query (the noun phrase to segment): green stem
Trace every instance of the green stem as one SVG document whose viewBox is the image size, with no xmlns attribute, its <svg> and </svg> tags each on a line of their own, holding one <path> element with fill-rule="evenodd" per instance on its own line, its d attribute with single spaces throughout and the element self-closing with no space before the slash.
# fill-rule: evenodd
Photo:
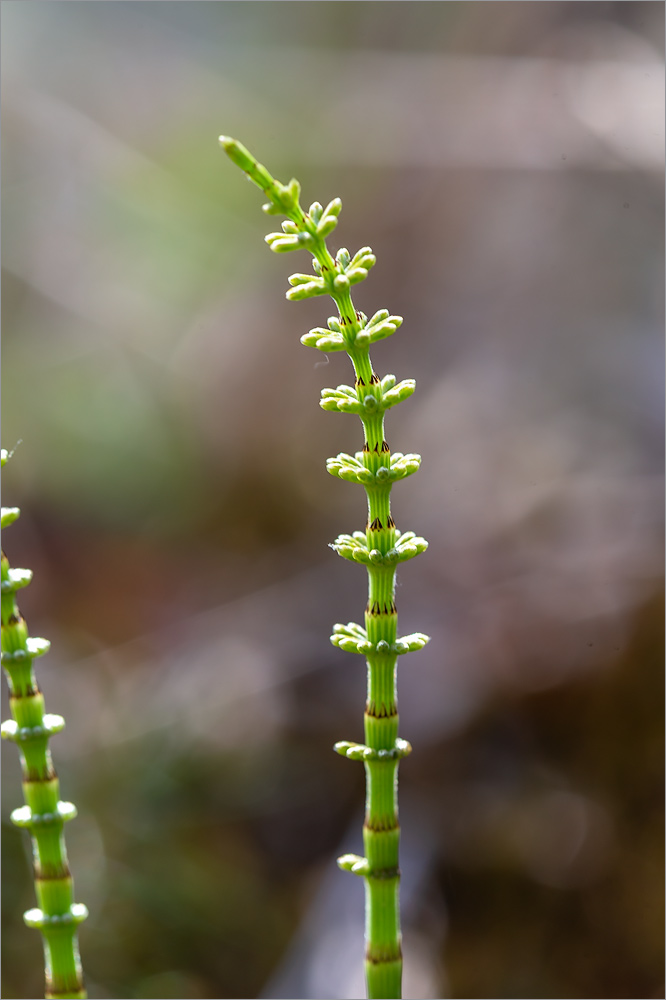
<svg viewBox="0 0 666 1000">
<path fill-rule="evenodd" d="M 14 810 L 11 817 L 14 824 L 30 831 L 33 844 L 35 887 L 38 905 L 24 914 L 26 925 L 41 930 L 44 948 L 46 976 L 45 998 L 85 998 L 87 994 L 84 987 L 77 938 L 77 926 L 87 915 L 86 907 L 74 902 L 73 887 L 64 840 L 64 823 L 76 815 L 75 806 L 59 800 L 59 785 L 48 744 L 51 736 L 64 728 L 64 718 L 44 713 L 44 698 L 38 686 L 33 669 L 33 660 L 49 650 L 49 641 L 29 637 L 26 623 L 20 614 L 15 595 L 16 591 L 30 582 L 32 574 L 26 570 L 12 570 L 3 552 L 1 610 L 2 632 L 2 664 L 9 683 L 12 719 L 2 724 L 2 737 L 16 742 L 21 760 L 25 806 Z M 2 508 L 2 528 L 18 517 L 17 508 Z"/>
<path fill-rule="evenodd" d="M 368 516 L 365 533 L 339 537 L 333 547 L 341 556 L 368 566 L 368 597 L 364 628 L 354 624 L 334 626 L 333 643 L 344 649 L 366 655 L 367 693 L 363 745 L 344 741 L 335 745 L 337 753 L 364 762 L 366 774 L 366 804 L 363 837 L 365 856 L 346 855 L 338 860 L 339 866 L 366 879 L 366 981 L 369 1000 L 390 1000 L 401 997 L 402 962 L 399 905 L 399 837 L 397 782 L 399 760 L 411 751 L 410 744 L 398 738 L 397 654 L 420 649 L 429 639 L 420 633 L 398 639 L 395 582 L 397 564 L 425 550 L 427 543 L 410 532 L 401 536 L 391 516 L 390 495 L 392 482 L 417 470 L 420 456 L 391 455 L 384 433 L 384 411 L 408 397 L 415 390 L 412 379 L 396 385 L 393 375 L 379 381 L 369 357 L 369 344 L 393 333 L 403 320 L 382 310 L 370 320 L 355 309 L 349 287 L 365 278 L 376 260 L 369 247 L 352 257 L 342 249 L 334 259 L 327 249 L 326 238 L 336 226 L 341 204 L 337 198 L 325 209 L 315 202 L 305 214 L 299 203 L 300 184 L 294 180 L 283 186 L 237 141 L 224 136 L 219 138 L 228 155 L 268 197 L 267 214 L 284 214 L 289 221 L 282 224 L 283 233 L 272 233 L 265 239 L 276 253 L 307 248 L 313 255 L 314 275 L 292 274 L 287 298 L 295 300 L 328 293 L 336 304 L 339 316 L 328 320 L 329 329 L 316 328 L 300 339 L 304 343 L 324 351 L 346 350 L 354 368 L 356 384 L 322 392 L 322 407 L 360 415 L 364 430 L 363 450 L 354 457 L 342 454 L 328 462 L 329 472 L 366 487 Z"/>
</svg>

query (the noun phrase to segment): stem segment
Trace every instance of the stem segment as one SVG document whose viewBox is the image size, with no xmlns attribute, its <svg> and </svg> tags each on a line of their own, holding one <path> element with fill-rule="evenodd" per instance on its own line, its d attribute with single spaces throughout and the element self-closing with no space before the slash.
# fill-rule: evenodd
<svg viewBox="0 0 666 1000">
<path fill-rule="evenodd" d="M 21 760 L 25 806 L 14 810 L 11 816 L 13 823 L 30 831 L 33 843 L 35 889 L 38 906 L 26 912 L 24 918 L 27 925 L 39 929 L 43 939 L 46 975 L 46 998 L 85 998 L 87 994 L 84 988 L 77 936 L 77 925 L 87 917 L 87 907 L 74 902 L 73 887 L 64 840 L 64 823 L 77 815 L 73 803 L 59 801 L 59 784 L 48 745 L 50 737 L 64 728 L 64 718 L 44 712 L 44 698 L 38 686 L 33 669 L 33 660 L 48 651 L 49 641 L 29 637 L 26 623 L 20 614 L 15 595 L 16 591 L 30 582 L 32 575 L 29 570 L 12 570 L 3 552 L 1 610 L 2 632 L 2 665 L 9 683 L 12 719 L 2 723 L 2 737 L 16 742 Z M 17 508 L 2 508 L 2 528 L 19 517 Z"/>
<path fill-rule="evenodd" d="M 300 186 L 294 179 L 287 186 L 280 183 L 237 141 L 223 136 L 219 138 L 227 154 L 270 199 L 263 209 L 269 214 L 285 214 L 282 233 L 270 233 L 266 240 L 275 252 L 309 249 L 313 257 L 314 275 L 293 274 L 287 296 L 291 301 L 329 293 L 336 304 L 339 316 L 328 319 L 328 329 L 314 328 L 300 340 L 325 352 L 346 350 L 355 371 L 355 385 L 322 390 L 322 408 L 359 414 L 364 428 L 364 448 L 353 457 L 344 453 L 328 461 L 328 472 L 366 487 L 368 516 L 365 532 L 340 536 L 332 546 L 342 557 L 367 565 L 368 595 L 364 628 L 353 623 L 334 626 L 333 643 L 348 651 L 364 654 L 367 662 L 367 699 L 365 713 L 365 744 L 339 742 L 334 749 L 342 755 L 365 763 L 367 793 L 363 837 L 365 856 L 347 855 L 337 860 L 340 867 L 365 878 L 366 912 L 366 980 L 369 1000 L 390 1000 L 401 997 L 402 961 L 399 904 L 399 838 L 397 779 L 399 760 L 411 751 L 409 743 L 398 738 L 397 655 L 419 649 L 429 640 L 421 632 L 398 639 L 395 582 L 397 564 L 426 550 L 427 542 L 410 531 L 401 536 L 391 516 L 390 493 L 393 482 L 419 469 L 419 455 L 392 455 L 384 434 L 384 412 L 413 393 L 416 384 L 410 379 L 396 385 L 394 375 L 379 379 L 369 358 L 369 344 L 392 334 L 403 320 L 382 309 L 370 320 L 353 306 L 350 287 L 365 278 L 376 260 L 368 246 L 352 257 L 342 248 L 334 259 L 326 247 L 326 237 L 335 229 L 342 202 L 336 198 L 325 209 L 316 201 L 305 214 L 299 203 Z"/>
</svg>

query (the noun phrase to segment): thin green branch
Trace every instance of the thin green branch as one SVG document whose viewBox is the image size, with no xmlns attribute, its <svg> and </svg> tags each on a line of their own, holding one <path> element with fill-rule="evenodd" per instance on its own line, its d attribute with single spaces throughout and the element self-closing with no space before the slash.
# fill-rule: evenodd
<svg viewBox="0 0 666 1000">
<path fill-rule="evenodd" d="M 301 338 L 302 343 L 325 352 L 347 351 L 356 376 L 354 385 L 322 390 L 321 406 L 325 409 L 358 414 L 364 429 L 363 449 L 353 456 L 343 453 L 327 461 L 329 473 L 363 486 L 368 500 L 366 531 L 339 536 L 332 546 L 343 558 L 366 565 L 368 576 L 368 599 L 363 627 L 354 623 L 335 625 L 331 641 L 341 649 L 365 655 L 367 666 L 367 698 L 364 721 L 365 744 L 338 742 L 334 749 L 343 756 L 365 763 L 367 790 L 363 836 L 365 856 L 345 855 L 337 860 L 340 867 L 364 878 L 366 889 L 366 975 L 368 998 L 388 1000 L 401 997 L 402 962 L 399 905 L 399 829 L 397 795 L 397 774 L 400 759 L 412 750 L 408 742 L 398 737 L 397 656 L 423 647 L 429 638 L 419 632 L 398 639 L 395 582 L 397 564 L 426 550 L 427 542 L 410 531 L 401 535 L 391 516 L 390 493 L 394 482 L 419 470 L 420 455 L 391 453 L 384 433 L 384 414 L 413 393 L 416 384 L 411 378 L 398 383 L 392 374 L 381 379 L 374 371 L 369 354 L 370 345 L 394 333 L 403 320 L 382 309 L 369 318 L 353 306 L 351 287 L 366 278 L 377 260 L 368 246 L 351 256 L 344 247 L 333 258 L 325 239 L 335 230 L 342 205 L 337 197 L 325 207 L 315 201 L 305 213 L 299 204 L 300 184 L 292 179 L 287 186 L 279 182 L 236 140 L 223 136 L 219 139 L 227 154 L 269 198 L 263 209 L 269 214 L 283 214 L 282 232 L 271 233 L 265 238 L 271 249 L 279 253 L 305 249 L 311 253 L 314 274 L 292 274 L 287 299 L 294 301 L 326 294 L 333 298 L 339 314 L 328 319 L 327 328 L 315 327 Z"/>
<path fill-rule="evenodd" d="M 24 914 L 26 924 L 41 931 L 44 948 L 46 976 L 45 998 L 86 998 L 78 947 L 77 927 L 87 916 L 86 906 L 74 902 L 73 887 L 64 840 L 64 823 L 76 816 L 75 805 L 59 800 L 59 781 L 53 766 L 49 746 L 50 737 L 64 728 L 65 722 L 61 716 L 44 713 L 44 696 L 38 686 L 33 669 L 33 660 L 48 651 L 50 644 L 46 639 L 31 638 L 16 601 L 16 591 L 29 584 L 32 578 L 31 570 L 11 568 L 3 551 L 1 608 L 2 638 L 2 665 L 9 683 L 12 719 L 2 723 L 1 736 L 17 744 L 21 761 L 25 805 L 14 810 L 10 818 L 14 824 L 30 831 L 33 844 L 35 887 L 38 905 Z M 2 508 L 2 529 L 19 517 L 19 508 Z M 2 466 L 9 456 L 2 450 Z"/>
</svg>

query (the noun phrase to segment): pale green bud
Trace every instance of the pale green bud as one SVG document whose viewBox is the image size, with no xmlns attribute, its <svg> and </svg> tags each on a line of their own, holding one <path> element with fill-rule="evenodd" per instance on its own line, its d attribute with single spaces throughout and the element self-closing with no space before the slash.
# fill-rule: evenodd
<svg viewBox="0 0 666 1000">
<path fill-rule="evenodd" d="M 324 410 L 331 411 L 348 412 L 360 414 L 361 410 L 361 405 L 358 400 L 354 390 L 348 386 L 340 386 L 336 389 L 322 389 L 321 396 L 320 405 Z"/>
<path fill-rule="evenodd" d="M 357 399 L 356 391 L 354 387 L 344 384 L 341 384 L 336 387 L 336 392 L 347 395 L 355 400 Z"/>
<path fill-rule="evenodd" d="M 361 654 L 367 654 L 375 649 L 373 643 L 368 640 L 366 630 L 356 623 L 351 622 L 346 625 L 336 624 L 333 628 L 333 634 L 329 637 L 332 644 L 346 651 Z"/>
<path fill-rule="evenodd" d="M 323 210 L 322 206 L 319 202 L 315 202 L 311 204 L 308 214 L 310 215 L 310 217 L 315 224 L 318 224 L 322 216 Z"/>
<path fill-rule="evenodd" d="M 421 462 L 421 456 L 416 454 L 411 454 L 404 455 L 398 451 L 391 456 L 391 480 L 403 479 L 419 470 Z"/>
<path fill-rule="evenodd" d="M 359 403 L 346 397 L 336 399 L 336 406 L 325 406 L 322 401 L 322 405 L 324 409 L 336 409 L 340 412 L 347 413 L 352 413 L 360 415 L 361 407 Z"/>
<path fill-rule="evenodd" d="M 19 439 L 12 450 L 8 452 L 6 449 L 1 449 L 1 464 L 4 468 L 4 466 L 13 456 L 18 447 L 23 441 Z"/>
<path fill-rule="evenodd" d="M 288 281 L 290 285 L 294 286 L 313 282 L 312 274 L 295 273 L 288 277 Z"/>
<path fill-rule="evenodd" d="M 17 623 L 9 625 L 6 634 L 3 638 L 5 648 L 2 652 L 2 662 L 15 662 L 38 657 L 46 653 L 50 648 L 50 641 L 39 637 L 28 637 L 27 632 L 27 627 L 25 620 L 21 618 Z"/>
<path fill-rule="evenodd" d="M 357 345 L 361 337 L 360 344 L 364 346 L 392 335 L 402 322 L 402 317 L 396 316 L 390 316 L 387 310 L 380 310 L 365 324 L 357 336 Z M 347 271 L 350 282 L 354 283 L 367 277 L 367 268 L 355 268 Z"/>
<path fill-rule="evenodd" d="M 350 262 L 350 256 L 349 252 L 346 247 L 342 247 L 338 252 L 336 256 L 336 263 L 340 266 L 343 271 L 349 266 Z"/>
<path fill-rule="evenodd" d="M 331 474 L 347 481 L 359 483 L 365 485 L 372 483 L 374 479 L 374 474 L 364 466 L 362 460 L 357 457 L 353 457 L 345 453 L 341 453 L 333 458 L 327 459 L 327 471 Z"/>
<path fill-rule="evenodd" d="M 399 391 L 401 400 L 408 398 L 414 393 L 416 386 L 416 381 L 413 379 L 405 379 L 396 385 L 392 391 Z"/>
<path fill-rule="evenodd" d="M 369 863 L 365 858 L 352 854 L 346 854 L 337 859 L 337 864 L 342 870 L 347 871 L 359 876 L 365 876 L 370 872 Z"/>
<path fill-rule="evenodd" d="M 298 205 L 298 197 L 294 198 L 289 187 L 275 180 L 274 185 L 273 192 L 268 192 L 269 196 L 273 197 L 276 204 L 279 205 L 282 212 L 286 214 L 294 210 Z"/>
<path fill-rule="evenodd" d="M 368 271 L 364 268 L 358 267 L 356 268 L 351 268 L 345 273 L 351 285 L 358 283 L 368 277 Z"/>
<path fill-rule="evenodd" d="M 285 220 L 280 224 L 285 234 L 297 234 L 299 230 L 297 225 L 290 220 Z"/>
<path fill-rule="evenodd" d="M 346 757 L 351 760 L 364 760 L 365 751 L 369 748 L 361 744 L 358 744 L 347 741 L 340 741 L 333 746 L 334 751 L 341 755 Z"/>
<path fill-rule="evenodd" d="M 351 267 L 362 266 L 369 266 L 361 262 L 364 258 L 373 257 L 373 265 L 376 261 L 371 248 L 366 246 L 357 251 L 351 261 Z"/>
<path fill-rule="evenodd" d="M 298 204 L 301 191 L 301 184 L 294 178 L 292 178 L 286 188 L 285 192 L 293 203 L 294 207 Z"/>
<path fill-rule="evenodd" d="M 335 198 L 325 208 L 323 213 L 325 216 L 330 215 L 338 217 L 342 207 L 342 203 L 340 198 Z"/>
<path fill-rule="evenodd" d="M 347 465 L 353 467 L 362 467 L 362 463 L 354 456 L 347 453 L 339 453 L 338 455 L 332 458 L 328 459 L 328 463 L 336 463 L 340 465 Z"/>
<path fill-rule="evenodd" d="M 330 330 L 339 333 L 341 332 L 341 327 L 338 318 L 334 317 L 328 317 L 327 324 Z"/>
<path fill-rule="evenodd" d="M 344 350 L 346 346 L 345 342 L 341 335 L 323 331 L 325 335 L 320 337 L 319 328 L 307 333 L 301 336 L 300 341 L 303 345 L 313 347 L 323 351 L 333 352 Z"/>
<path fill-rule="evenodd" d="M 312 245 L 314 241 L 312 235 L 308 232 L 303 231 L 299 231 L 297 238 L 300 245 L 306 248 Z"/>
<path fill-rule="evenodd" d="M 339 555 L 349 560 L 353 560 L 353 548 L 349 546 L 336 546 L 335 548 Z"/>
<path fill-rule="evenodd" d="M 282 233 L 270 233 L 265 237 L 265 241 L 269 245 L 271 250 L 277 253 L 293 251 L 300 249 L 301 245 L 297 235 L 286 235 Z"/>
<path fill-rule="evenodd" d="M 414 393 L 416 385 L 415 380 L 411 379 L 407 379 L 402 381 L 395 386 L 383 392 L 383 404 L 385 409 L 388 409 L 408 398 Z"/>
<path fill-rule="evenodd" d="M 396 377 L 391 374 L 387 374 L 381 381 L 380 385 L 381 385 L 382 392 L 386 392 L 394 386 L 396 382 Z"/>
<path fill-rule="evenodd" d="M 428 544 L 426 540 L 420 536 L 416 536 L 411 532 L 399 538 L 396 543 L 395 550 L 397 557 L 397 561 L 405 561 L 414 557 L 427 550 Z"/>
<path fill-rule="evenodd" d="M 290 301 L 298 301 L 324 294 L 326 290 L 324 283 L 321 279 L 311 279 L 306 283 L 300 284 L 286 292 L 286 298 Z"/>
<path fill-rule="evenodd" d="M 327 337 L 320 339 L 317 344 L 318 349 L 325 351 L 342 351 L 346 349 L 346 344 L 343 337 L 332 334 Z"/>
<path fill-rule="evenodd" d="M 336 472 L 331 469 L 328 470 L 333 474 L 337 474 L 340 478 L 350 482 L 360 483 L 365 485 L 371 483 L 374 478 L 373 473 L 365 469 L 359 470 L 344 466 L 340 470 Z"/>
<path fill-rule="evenodd" d="M 389 317 L 389 311 L 385 309 L 381 309 L 374 314 L 367 324 L 368 327 L 374 326 L 376 324 L 383 321 Z"/>
<path fill-rule="evenodd" d="M 328 215 L 323 217 L 319 224 L 317 226 L 317 235 L 321 238 L 325 238 L 333 232 L 337 225 L 338 219 L 334 216 Z"/>
<path fill-rule="evenodd" d="M 273 215 L 282 214 L 282 208 L 274 203 L 270 202 L 262 204 L 262 209 L 265 213 L 269 215 Z"/>
<path fill-rule="evenodd" d="M 350 284 L 349 279 L 343 274 L 336 276 L 333 282 L 334 288 L 339 291 L 342 291 L 349 288 Z"/>
<path fill-rule="evenodd" d="M 400 655 L 408 652 L 412 652 L 420 650 L 430 641 L 430 637 L 422 633 L 414 633 L 405 636 L 398 639 L 394 645 L 394 651 Z"/>
<path fill-rule="evenodd" d="M 397 324 L 393 324 L 389 320 L 375 325 L 367 330 L 371 342 L 375 342 L 388 337 L 394 333 L 397 327 Z"/>
<path fill-rule="evenodd" d="M 10 568 L 7 570 L 8 578 L 2 581 L 2 593 L 13 592 L 26 586 L 32 581 L 33 574 L 31 570 Z M 8 509 L 2 508 L 3 520 L 2 527 L 6 527 L 5 513 Z M 17 518 L 13 517 L 9 523 Z M 16 508 L 11 508 L 8 510 L 16 510 Z"/>
<path fill-rule="evenodd" d="M 1 527 L 4 528 L 8 526 L 16 520 L 20 515 L 20 509 L 15 507 L 8 508 L 2 507 L 1 514 Z"/>
<path fill-rule="evenodd" d="M 353 622 L 348 622 L 347 625 L 338 623 L 333 626 L 333 632 L 342 635 L 351 634 L 360 637 L 367 637 L 367 632 L 363 627 Z"/>
<path fill-rule="evenodd" d="M 343 533 L 338 536 L 335 541 L 331 546 L 334 547 L 339 544 L 344 545 L 353 545 L 356 541 L 353 535 Z"/>
<path fill-rule="evenodd" d="M 367 565 L 369 564 L 369 555 L 365 533 L 357 532 L 352 535 L 341 534 L 330 547 L 342 557 L 355 562 Z"/>
<path fill-rule="evenodd" d="M 318 340 L 316 345 L 319 350 L 335 352 L 345 350 L 346 344 L 344 340 L 340 335 L 333 335 Z"/>
<path fill-rule="evenodd" d="M 358 259 L 355 258 L 351 263 L 350 267 L 362 267 L 369 271 L 376 263 L 376 258 L 373 254 L 369 254 Z"/>
</svg>

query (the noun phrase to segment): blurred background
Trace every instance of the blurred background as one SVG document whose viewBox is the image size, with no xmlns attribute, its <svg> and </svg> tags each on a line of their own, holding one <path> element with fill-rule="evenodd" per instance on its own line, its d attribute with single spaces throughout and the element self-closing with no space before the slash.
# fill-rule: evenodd
<svg viewBox="0 0 666 1000">
<path fill-rule="evenodd" d="M 386 418 L 391 449 L 423 453 L 423 471 L 394 490 L 394 519 L 430 539 L 429 552 L 399 572 L 400 632 L 423 630 L 433 637 L 425 651 L 400 661 L 401 732 L 415 749 L 400 771 L 406 998 L 663 997 L 662 627 L 664 6 L 654 2 L 80 2 L 2 3 L 3 175 L 3 447 L 22 442 L 5 473 L 4 503 L 23 507 L 4 544 L 11 562 L 36 573 L 20 604 L 35 634 L 50 637 L 53 651 L 36 665 L 49 710 L 65 714 L 68 729 L 52 743 L 64 798 L 77 802 L 80 818 L 66 828 L 77 898 L 91 909 L 79 936 L 91 998 L 361 998 L 363 883 L 337 871 L 337 854 L 362 850 L 363 772 L 330 752 L 336 739 L 361 739 L 365 679 L 362 661 L 328 645 L 331 623 L 363 619 L 365 572 L 335 557 L 326 543 L 365 524 L 363 493 L 325 473 L 325 457 L 362 446 L 358 420 L 319 410 L 319 390 L 351 379 L 347 358 L 303 349 L 298 337 L 333 311 L 326 299 L 288 304 L 286 276 L 309 261 L 269 253 L 261 197 L 217 147 L 220 131 L 240 138 L 279 179 L 300 178 L 305 204 L 341 196 L 344 207 L 332 247 L 372 245 L 379 263 L 354 298 L 368 314 L 384 306 L 406 318 L 398 334 L 374 349 L 376 370 L 418 379 L 417 394 Z M 3 752 L 3 995 L 10 998 L 42 996 L 40 936 L 23 928 L 21 912 L 34 903 L 27 842 L 8 820 L 21 795 L 16 748 Z"/>
</svg>

